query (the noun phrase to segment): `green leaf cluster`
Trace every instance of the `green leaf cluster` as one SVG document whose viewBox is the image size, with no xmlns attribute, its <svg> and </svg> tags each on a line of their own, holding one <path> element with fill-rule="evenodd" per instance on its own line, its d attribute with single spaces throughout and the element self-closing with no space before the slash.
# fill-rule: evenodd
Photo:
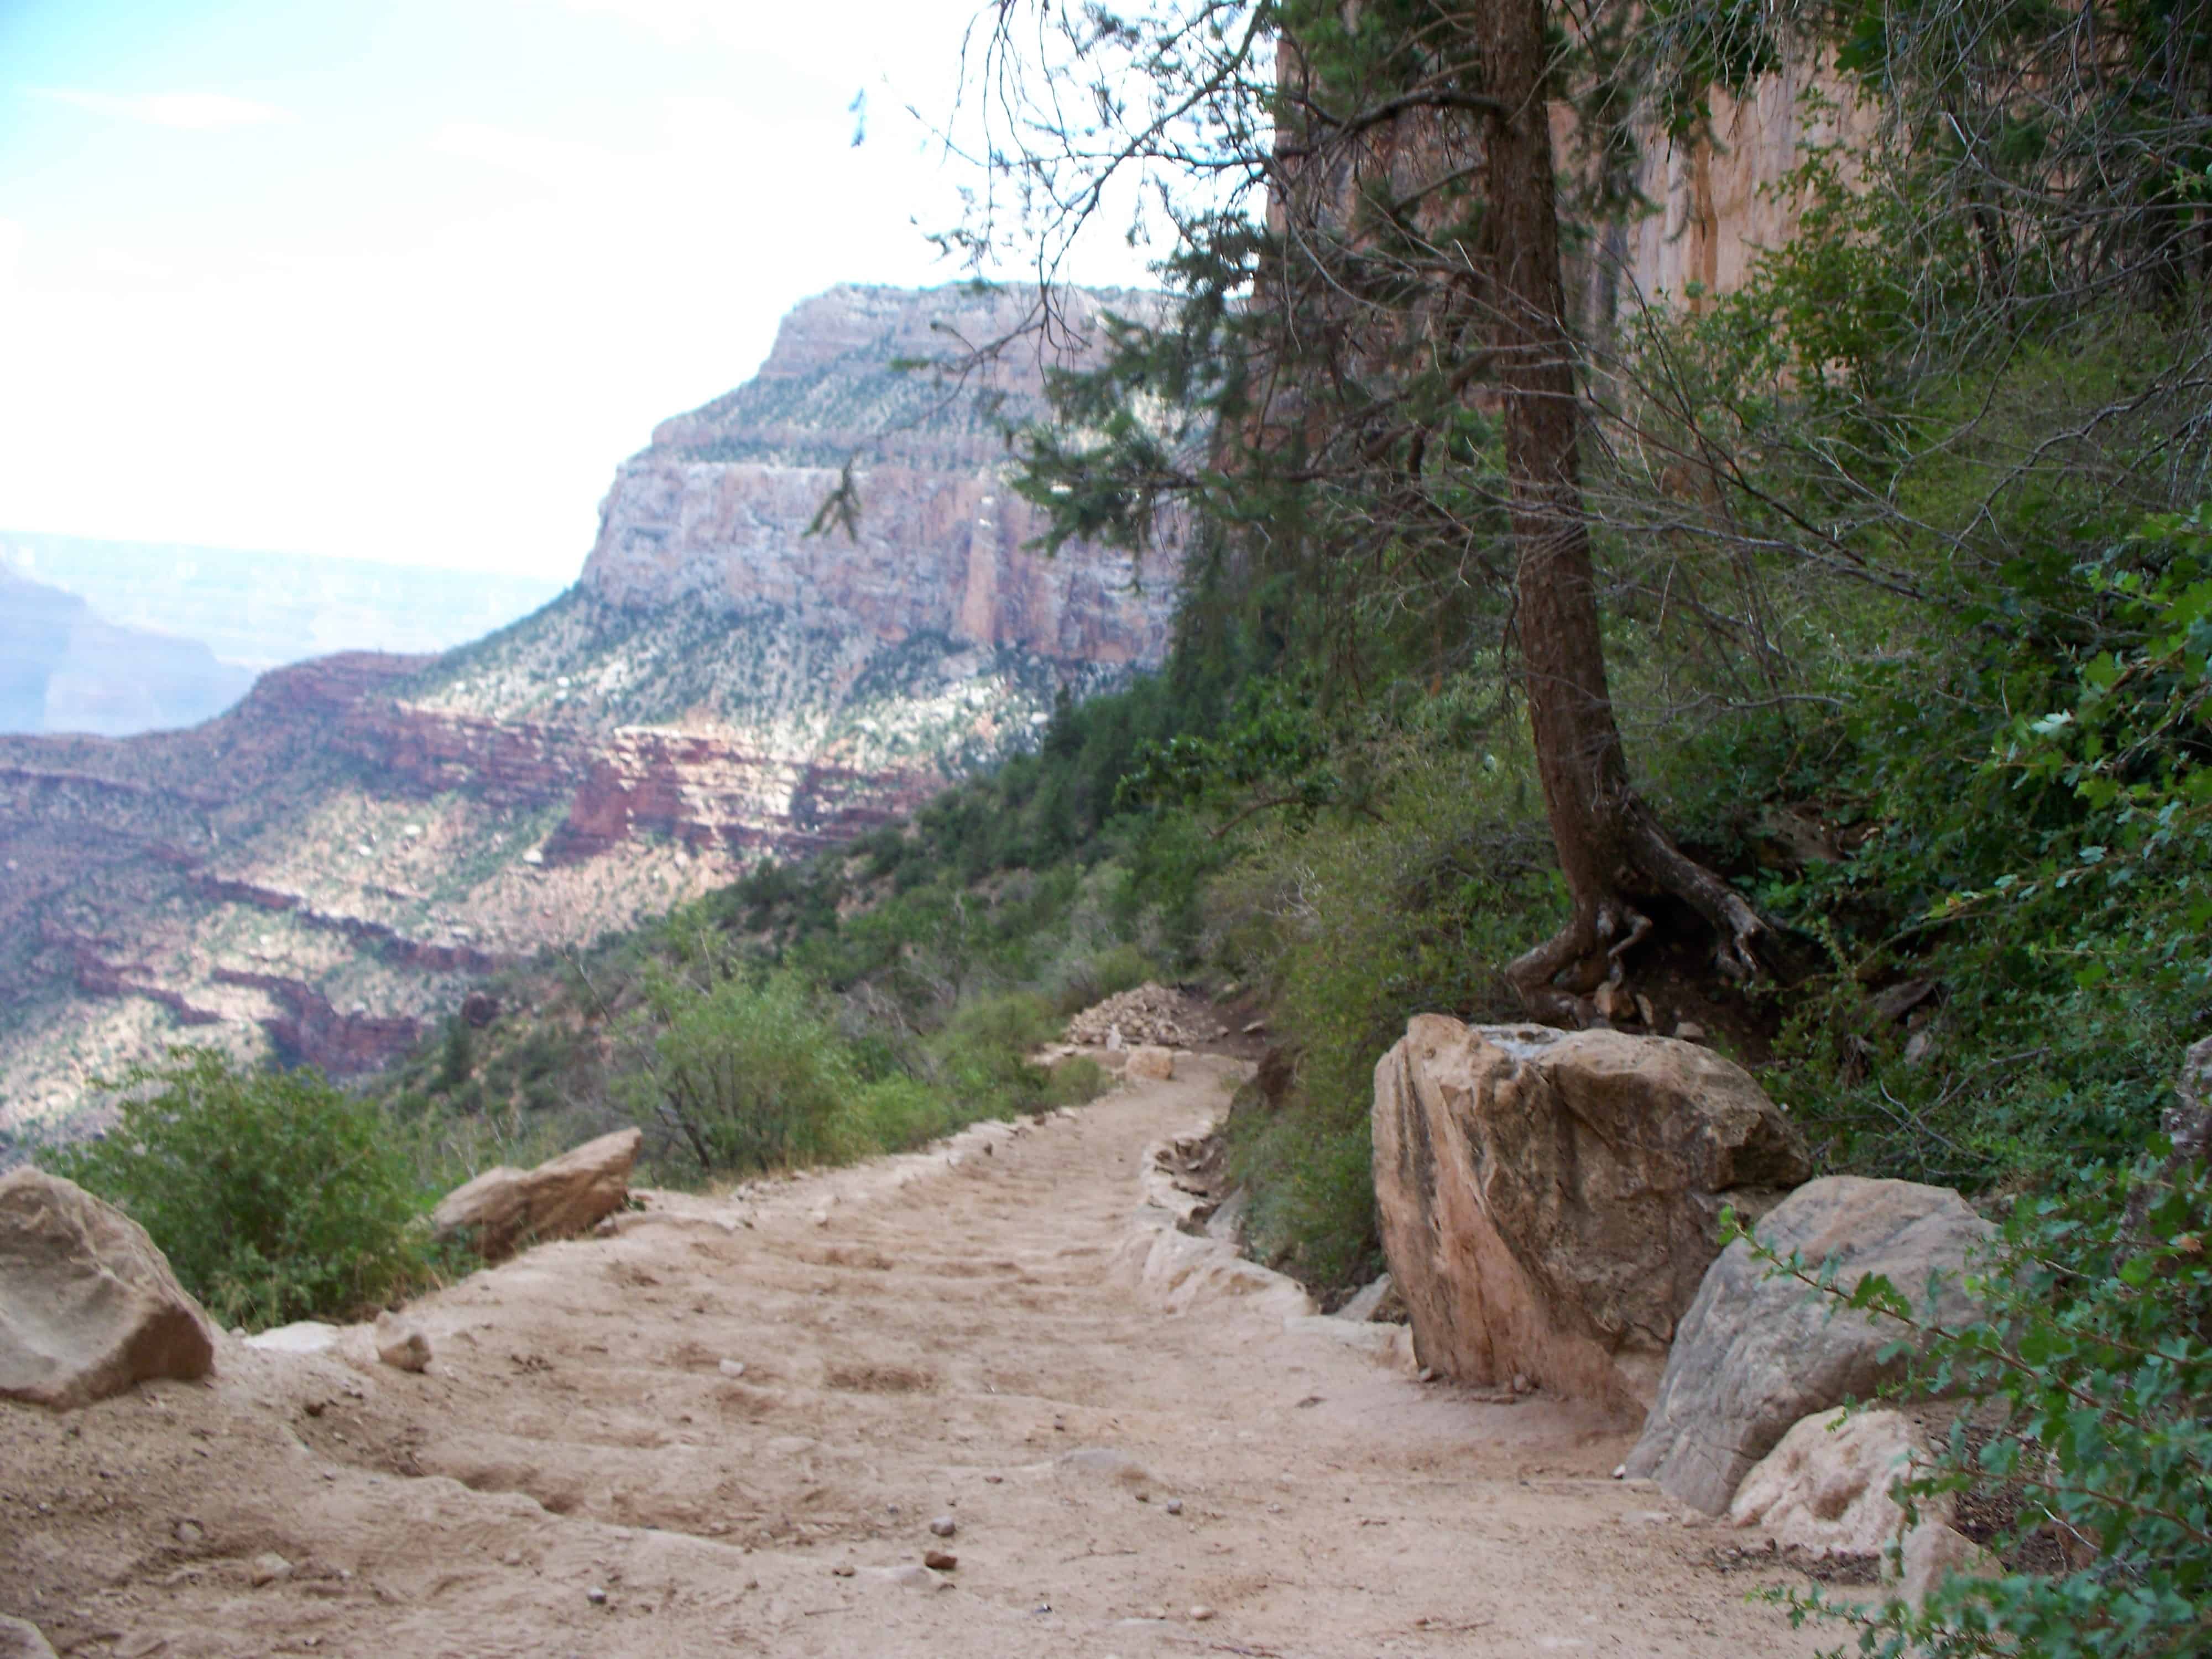
<svg viewBox="0 0 2212 1659">
<path fill-rule="evenodd" d="M 412 1166 L 378 1107 L 336 1088 L 313 1072 L 246 1071 L 216 1049 L 175 1048 L 161 1065 L 136 1066 L 108 1085 L 122 1097 L 118 1120 L 100 1139 L 44 1153 L 41 1164 L 119 1206 L 147 1230 L 185 1285 L 222 1323 L 254 1329 L 304 1318 L 354 1319 L 428 1282 L 435 1268 Z"/>
</svg>

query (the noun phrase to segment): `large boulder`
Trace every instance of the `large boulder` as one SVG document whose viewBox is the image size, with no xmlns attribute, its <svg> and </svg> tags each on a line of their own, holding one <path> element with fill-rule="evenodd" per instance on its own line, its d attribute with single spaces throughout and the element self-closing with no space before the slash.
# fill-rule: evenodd
<svg viewBox="0 0 2212 1659">
<path fill-rule="evenodd" d="M 64 1408 L 82 1406 L 155 1378 L 198 1378 L 213 1369 L 215 1334 L 204 1310 L 180 1286 L 164 1256 L 143 1228 L 116 1208 L 66 1180 L 26 1167 L 0 1178 L 0 1396 Z"/>
<path fill-rule="evenodd" d="M 1843 1309 L 1838 1299 L 1787 1276 L 1771 1276 L 1739 1239 L 1713 1263 L 1680 1330 L 1641 1437 L 1626 1462 L 1629 1475 L 1654 1477 L 1669 1496 L 1711 1514 L 1728 1508 L 1745 1475 L 1801 1419 L 1873 1393 L 1904 1375 L 1909 1355 L 1882 1358 L 1882 1351 L 1911 1334 L 1895 1321 Z M 1832 1259 L 1838 1264 L 1837 1283 L 1846 1290 L 1868 1273 L 1882 1273 L 1903 1294 L 1923 1307 L 1931 1272 L 1944 1274 L 1933 1311 L 1947 1325 L 1974 1318 L 1978 1306 L 1958 1276 L 1993 1233 L 1954 1191 L 1905 1182 L 1834 1176 L 1803 1185 L 1756 1226 L 1759 1242 L 1784 1256 L 1796 1253 L 1814 1270 Z"/>
<path fill-rule="evenodd" d="M 1522 1375 L 1557 1393 L 1638 1416 L 1650 1401 L 1677 1325 L 1718 1250 L 1723 1208 L 1760 1214 L 1810 1172 L 1803 1139 L 1742 1069 L 1693 1043 L 1601 1030 L 1569 1033 L 1536 1026 L 1469 1027 L 1443 1016 L 1422 1015 L 1377 1066 L 1372 1122 L 1375 1177 L 1382 1242 L 1422 1364 L 1461 1380 L 1496 1384 Z"/>
<path fill-rule="evenodd" d="M 574 1236 L 587 1231 L 627 1202 L 629 1176 L 642 1139 L 641 1131 L 634 1127 L 604 1135 L 527 1171 L 507 1166 L 495 1166 L 447 1195 L 433 1212 L 434 1231 L 441 1240 L 467 1237 L 487 1260 L 498 1260 L 528 1243 Z"/>
</svg>

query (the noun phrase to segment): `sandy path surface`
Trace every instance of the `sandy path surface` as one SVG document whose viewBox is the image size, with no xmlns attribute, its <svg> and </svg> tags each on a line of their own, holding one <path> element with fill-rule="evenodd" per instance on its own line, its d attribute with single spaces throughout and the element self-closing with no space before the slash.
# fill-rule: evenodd
<svg viewBox="0 0 2212 1659">
<path fill-rule="evenodd" d="M 1630 1438 L 1540 1397 L 1502 1406 L 1415 1381 L 1284 1318 L 1280 1289 L 1231 1274 L 1139 1285 L 1127 1269 L 1143 1153 L 1223 1107 L 1229 1062 L 1186 1060 L 1175 1083 L 1132 1088 L 1036 1124 L 984 1127 L 941 1151 L 766 1187 L 727 1200 L 665 1197 L 611 1237 L 546 1246 L 417 1305 L 436 1355 L 427 1374 L 225 1345 L 212 1385 L 161 1384 L 67 1416 L 0 1402 L 0 1611 L 32 1619 L 64 1653 L 185 1656 L 308 1651 L 360 1656 L 1080 1655 L 1809 1656 L 1820 1644 L 1707 1562 L 1723 1534 L 1665 1518 L 1651 1490 L 1607 1479 Z M 957 1555 L 949 1572 L 921 1566 L 930 1548 Z"/>
</svg>

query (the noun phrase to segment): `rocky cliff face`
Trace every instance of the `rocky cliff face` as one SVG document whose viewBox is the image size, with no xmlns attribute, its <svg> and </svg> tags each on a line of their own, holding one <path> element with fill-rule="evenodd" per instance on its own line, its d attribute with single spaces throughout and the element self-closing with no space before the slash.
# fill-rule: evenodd
<svg viewBox="0 0 2212 1659">
<path fill-rule="evenodd" d="M 443 657 L 341 654 L 266 673 L 237 708 L 200 728 L 121 738 L 0 737 L 0 1161 L 10 1131 L 68 1121 L 90 1079 L 189 1037 L 349 1073 L 381 1064 L 451 1012 L 474 979 L 538 948 L 586 939 L 719 884 L 760 856 L 802 854 L 911 809 L 958 775 L 1033 740 L 1061 689 L 1087 693 L 1163 657 L 1176 574 L 1172 556 L 1139 573 L 1125 555 L 1077 547 L 1050 561 L 1024 549 L 1038 525 L 1001 482 L 1002 446 L 977 391 L 1017 413 L 1041 383 L 1036 354 L 1012 357 L 987 386 L 948 387 L 890 364 L 1006 330 L 1016 313 L 967 292 L 846 288 L 800 306 L 754 381 L 657 431 L 653 446 L 619 469 L 580 584 L 523 621 Z M 848 461 L 861 499 L 854 535 L 805 533 Z M 1078 319 L 1146 300 L 1086 296 Z"/>
<path fill-rule="evenodd" d="M 1042 528 L 1035 510 L 1001 487 L 1002 442 L 987 411 L 994 398 L 1008 413 L 1032 406 L 1041 386 L 1041 352 L 1020 348 L 984 382 L 955 386 L 890 365 L 946 353 L 949 341 L 988 341 L 1021 321 L 1019 301 L 953 288 L 925 294 L 846 286 L 803 303 L 785 321 L 772 354 L 751 383 L 703 408 L 662 424 L 648 449 L 623 465 L 603 507 L 600 535 L 582 576 L 586 592 L 617 606 L 659 608 L 690 600 L 729 615 L 779 614 L 796 627 L 892 644 L 933 634 L 964 647 L 1020 650 L 1050 662 L 1089 665 L 1157 662 L 1165 648 L 1176 570 L 1154 569 L 1146 586 L 1127 555 L 1079 546 L 1048 560 L 1025 549 Z M 852 463 L 862 509 L 851 533 L 808 534 L 821 504 Z M 1139 310 L 1146 295 L 1082 295 L 1072 319 L 1085 327 L 1104 305 Z"/>
<path fill-rule="evenodd" d="M 1644 299 L 1694 303 L 1692 288 L 1721 294 L 1741 287 L 1762 252 L 1780 246 L 1794 234 L 1804 203 L 1783 183 L 1802 161 L 1807 145 L 1863 143 L 1870 136 L 1876 114 L 1832 75 L 1795 68 L 1763 78 L 1749 97 L 1739 101 L 1716 89 L 1710 96 L 1712 115 L 1709 139 L 1671 144 L 1662 134 L 1648 135 L 1642 147 L 1636 187 L 1656 209 L 1632 228 L 1623 250 L 1626 277 Z"/>
</svg>

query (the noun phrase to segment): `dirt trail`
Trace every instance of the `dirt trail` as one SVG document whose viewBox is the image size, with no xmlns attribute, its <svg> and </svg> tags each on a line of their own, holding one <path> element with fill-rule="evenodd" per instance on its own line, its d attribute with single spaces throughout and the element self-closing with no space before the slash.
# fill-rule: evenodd
<svg viewBox="0 0 2212 1659">
<path fill-rule="evenodd" d="M 1627 1440 L 1541 1398 L 1498 1406 L 1418 1382 L 1310 1331 L 1286 1330 L 1278 1295 L 1207 1296 L 1173 1316 L 1124 1268 L 1143 1150 L 1221 1108 L 1229 1062 L 1185 1060 L 1176 1082 L 1132 1088 L 1041 1123 L 969 1132 L 961 1148 L 781 1183 L 727 1200 L 660 1197 L 614 1237 L 547 1246 L 418 1304 L 436 1357 L 426 1375 L 224 1345 L 214 1386 L 165 1384 L 65 1417 L 0 1403 L 0 1611 L 33 1620 L 65 1653 L 185 1656 L 303 1651 L 367 1656 L 1101 1655 L 1810 1655 L 1820 1644 L 1742 1597 L 1753 1581 L 1705 1565 L 1723 1534 L 1663 1518 L 1652 1492 L 1606 1479 Z M 957 1571 L 931 1575 L 919 1565 L 931 1547 L 957 1554 Z M 269 1553 L 291 1571 L 257 1588 L 255 1559 Z"/>
</svg>

